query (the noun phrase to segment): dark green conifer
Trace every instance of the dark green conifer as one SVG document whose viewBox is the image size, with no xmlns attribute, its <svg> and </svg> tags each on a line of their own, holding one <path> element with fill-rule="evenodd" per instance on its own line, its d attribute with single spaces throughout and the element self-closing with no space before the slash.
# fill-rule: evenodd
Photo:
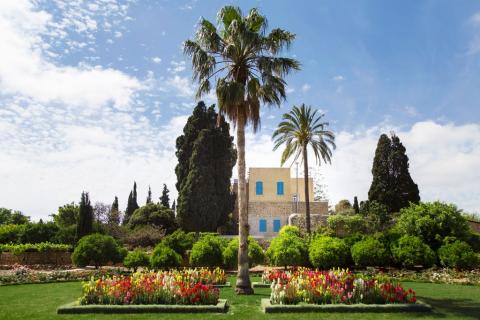
<svg viewBox="0 0 480 320">
<path fill-rule="evenodd" d="M 93 209 L 90 202 L 89 195 L 87 192 L 82 192 L 80 204 L 79 208 L 79 212 L 77 226 L 76 237 L 77 241 L 83 237 L 92 233 L 94 216 Z"/>
<path fill-rule="evenodd" d="M 170 208 L 169 197 L 169 191 L 165 183 L 163 186 L 162 194 L 160 198 L 160 204 L 167 208 Z"/>
</svg>

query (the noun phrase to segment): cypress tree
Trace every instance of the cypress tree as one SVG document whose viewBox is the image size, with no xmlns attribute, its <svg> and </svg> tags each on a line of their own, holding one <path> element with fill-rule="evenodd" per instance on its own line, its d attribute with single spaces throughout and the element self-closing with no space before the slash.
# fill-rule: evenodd
<svg viewBox="0 0 480 320">
<path fill-rule="evenodd" d="M 146 204 L 152 203 L 152 195 L 151 188 L 149 185 L 148 193 L 146 201 Z"/>
<path fill-rule="evenodd" d="M 386 134 L 382 134 L 379 139 L 376 150 L 372 169 L 373 179 L 368 193 L 369 201 L 376 201 L 384 205 L 388 208 L 388 212 L 397 212 L 402 208 L 408 206 L 409 201 L 418 203 L 420 199 L 419 194 L 418 187 L 413 181 L 409 173 L 408 157 L 406 155 L 406 150 L 400 141 L 398 137 L 393 134 L 391 140 Z"/>
<path fill-rule="evenodd" d="M 409 172 L 409 160 L 405 149 L 398 136 L 392 133 L 392 152 L 390 157 L 391 167 L 391 173 L 393 178 L 396 195 L 392 204 L 392 211 L 397 212 L 409 205 L 409 202 L 419 203 L 420 199 L 419 190 L 417 184 L 415 184 Z"/>
<path fill-rule="evenodd" d="M 86 192 L 82 192 L 80 204 L 79 208 L 79 212 L 77 225 L 76 236 L 77 241 L 81 239 L 82 237 L 92 233 L 93 227 L 93 218 L 94 220 L 93 208 L 91 205 L 88 193 Z"/>
<path fill-rule="evenodd" d="M 176 168 L 178 197 L 177 208 L 177 217 L 182 228 L 187 231 L 216 231 L 218 227 L 226 224 L 229 216 L 233 209 L 235 199 L 230 186 L 230 181 L 233 167 L 236 161 L 236 154 L 233 144 L 233 137 L 230 136 L 228 123 L 216 113 L 214 106 L 207 108 L 203 102 L 199 102 L 184 127 L 184 134 L 177 139 L 177 156 L 179 163 Z"/>
<path fill-rule="evenodd" d="M 169 191 L 165 183 L 163 186 L 162 194 L 160 198 L 160 204 L 167 208 L 170 208 L 169 197 Z"/>
<path fill-rule="evenodd" d="M 112 204 L 108 220 L 108 224 L 119 225 L 120 223 L 120 214 L 119 207 L 118 198 L 116 195 L 115 198 Z"/>
<path fill-rule="evenodd" d="M 132 191 L 130 191 L 130 192 L 127 203 L 127 207 L 125 211 L 125 215 L 123 220 L 123 224 L 126 225 L 129 221 L 130 218 L 133 214 L 135 210 L 139 208 L 137 201 L 136 181 L 135 183 L 134 181 L 134 186 Z"/>
<path fill-rule="evenodd" d="M 357 196 L 354 197 L 353 208 L 355 213 L 357 214 L 361 211 L 360 210 L 358 202 Z"/>
<path fill-rule="evenodd" d="M 172 204 L 171 208 L 174 213 L 176 209 L 176 203 L 175 198 L 172 203 Z"/>
</svg>

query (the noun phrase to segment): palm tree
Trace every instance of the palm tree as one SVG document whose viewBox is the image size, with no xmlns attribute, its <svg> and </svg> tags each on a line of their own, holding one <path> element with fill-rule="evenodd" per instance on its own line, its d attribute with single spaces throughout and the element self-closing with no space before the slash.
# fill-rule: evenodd
<svg viewBox="0 0 480 320">
<path fill-rule="evenodd" d="M 187 40 L 184 44 L 184 53 L 191 57 L 193 72 L 193 80 L 198 82 L 197 99 L 209 92 L 214 81 L 220 116 L 224 115 L 233 122 L 237 130 L 236 140 L 238 157 L 238 197 L 239 219 L 239 242 L 238 273 L 235 291 L 239 294 L 253 294 L 248 269 L 248 221 L 246 195 L 245 162 L 245 126 L 251 124 L 255 133 L 260 126 L 260 107 L 261 103 L 280 106 L 281 102 L 286 98 L 284 77 L 292 70 L 299 69 L 300 65 L 295 59 L 287 58 L 278 56 L 284 48 L 288 48 L 296 36 L 288 31 L 276 28 L 266 33 L 267 19 L 255 9 L 251 9 L 246 16 L 242 16 L 242 12 L 238 7 L 230 6 L 224 6 L 217 14 L 218 29 L 212 22 L 202 18 L 198 25 L 194 40 Z"/>
<path fill-rule="evenodd" d="M 302 104 L 300 107 L 294 106 L 290 112 L 283 115 L 282 120 L 273 134 L 274 144 L 274 150 L 278 149 L 281 145 L 285 144 L 285 148 L 282 154 L 281 161 L 282 166 L 292 155 L 296 161 L 301 155 L 303 159 L 304 169 L 304 183 L 306 210 L 306 224 L 307 234 L 311 233 L 309 195 L 308 174 L 308 156 L 307 152 L 309 145 L 314 153 L 317 163 L 325 162 L 331 163 L 332 151 L 336 147 L 334 142 L 335 137 L 333 132 L 327 130 L 328 122 L 321 122 L 325 114 L 317 114 L 317 110 L 315 110 Z"/>
</svg>

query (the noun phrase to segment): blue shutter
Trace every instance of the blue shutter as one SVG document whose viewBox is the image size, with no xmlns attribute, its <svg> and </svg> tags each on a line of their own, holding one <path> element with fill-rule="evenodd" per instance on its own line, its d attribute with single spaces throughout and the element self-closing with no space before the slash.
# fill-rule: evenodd
<svg viewBox="0 0 480 320">
<path fill-rule="evenodd" d="M 279 219 L 275 219 L 274 221 L 273 219 L 273 232 L 278 232 L 280 230 L 281 226 L 281 221 Z"/>
<path fill-rule="evenodd" d="M 277 184 L 277 195 L 284 195 L 284 182 L 282 181 L 278 181 Z"/>
<path fill-rule="evenodd" d="M 263 195 L 263 182 L 261 181 L 257 181 L 256 184 L 256 195 Z"/>
<path fill-rule="evenodd" d="M 259 222 L 259 232 L 267 232 L 267 221 L 264 219 L 260 219 Z"/>
</svg>

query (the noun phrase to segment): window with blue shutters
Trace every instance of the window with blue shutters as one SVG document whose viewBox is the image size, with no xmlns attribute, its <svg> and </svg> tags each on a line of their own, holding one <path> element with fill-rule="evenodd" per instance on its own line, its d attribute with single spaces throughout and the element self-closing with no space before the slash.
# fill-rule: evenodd
<svg viewBox="0 0 480 320">
<path fill-rule="evenodd" d="M 256 181 L 256 195 L 263 195 L 263 182 L 261 181 Z"/>
<path fill-rule="evenodd" d="M 278 181 L 277 184 L 277 195 L 284 195 L 284 182 L 282 181 Z"/>
<path fill-rule="evenodd" d="M 267 232 L 267 223 L 266 219 L 260 219 L 259 222 L 259 232 Z"/>
<path fill-rule="evenodd" d="M 281 223 L 280 219 L 274 219 L 273 222 L 273 232 L 277 232 L 279 231 L 281 227 Z"/>
</svg>

